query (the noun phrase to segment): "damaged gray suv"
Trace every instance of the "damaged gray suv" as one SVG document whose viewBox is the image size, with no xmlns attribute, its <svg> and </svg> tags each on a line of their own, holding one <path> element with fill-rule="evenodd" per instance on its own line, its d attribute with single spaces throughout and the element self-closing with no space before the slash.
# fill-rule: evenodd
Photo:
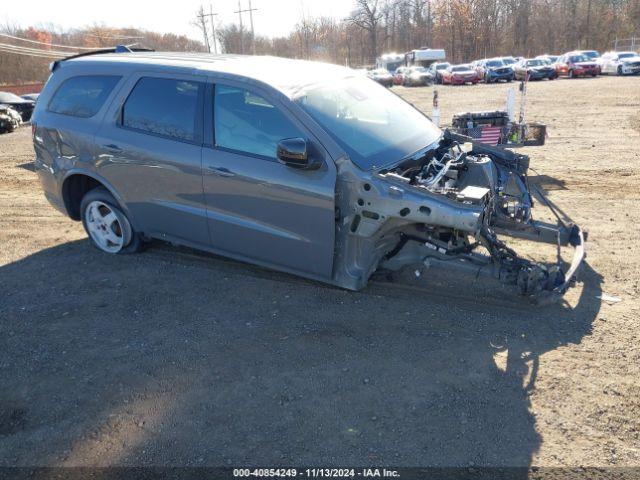
<svg viewBox="0 0 640 480">
<path fill-rule="evenodd" d="M 72 219 L 81 220 L 92 242 L 101 250 L 113 254 L 137 251 L 153 237 L 311 278 L 349 289 L 362 289 L 375 271 L 396 271 L 408 266 L 441 263 L 449 268 L 487 274 L 514 286 L 525 296 L 560 295 L 568 288 L 584 256 L 583 235 L 577 226 L 560 220 L 555 225 L 532 220 L 533 199 L 527 181 L 528 157 L 478 143 L 435 127 L 421 112 L 385 88 L 347 68 L 326 64 L 265 57 L 121 51 L 89 53 L 54 63 L 32 119 L 37 169 L 47 200 Z M 502 235 L 575 247 L 573 262 L 544 265 L 522 258 L 498 237 Z"/>
</svg>

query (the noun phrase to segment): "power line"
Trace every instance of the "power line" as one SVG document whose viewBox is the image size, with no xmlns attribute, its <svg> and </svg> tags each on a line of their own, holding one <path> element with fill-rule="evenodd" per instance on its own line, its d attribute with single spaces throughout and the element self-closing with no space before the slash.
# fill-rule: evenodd
<svg viewBox="0 0 640 480">
<path fill-rule="evenodd" d="M 18 52 L 27 53 L 40 54 L 47 55 L 51 57 L 56 56 L 60 56 L 62 57 L 71 55 L 79 52 L 69 51 L 64 51 L 46 50 L 34 48 L 13 45 L 4 43 L 0 43 L 0 47 L 2 47 L 6 50 L 10 50 Z"/>
<path fill-rule="evenodd" d="M 41 58 L 56 59 L 68 57 L 70 52 L 68 52 L 62 55 L 60 54 L 48 54 L 43 51 L 43 53 L 26 52 L 24 51 L 9 49 L 3 46 L 0 46 L 0 52 L 5 53 L 26 56 Z"/>
<path fill-rule="evenodd" d="M 144 39 L 144 37 L 142 36 L 131 36 L 111 35 L 107 34 L 101 35 L 89 33 L 85 33 L 82 35 L 103 39 L 119 40 L 138 39 Z"/>
<path fill-rule="evenodd" d="M 48 46 L 53 47 L 58 47 L 71 49 L 78 50 L 94 50 L 94 48 L 88 47 L 79 47 L 49 43 L 22 38 L 3 33 L 0 33 L 0 37 L 1 36 L 17 40 L 34 44 L 39 44 Z"/>
</svg>

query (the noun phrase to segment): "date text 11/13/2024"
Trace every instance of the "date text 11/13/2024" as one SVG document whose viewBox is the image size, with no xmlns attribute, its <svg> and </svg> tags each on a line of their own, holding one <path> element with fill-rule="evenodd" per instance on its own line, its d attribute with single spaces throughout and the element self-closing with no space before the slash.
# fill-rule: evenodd
<svg viewBox="0 0 640 480">
<path fill-rule="evenodd" d="M 397 478 L 400 476 L 398 471 L 389 469 L 379 468 L 364 468 L 360 469 L 346 468 L 308 468 L 304 469 L 286 468 L 256 468 L 252 469 L 246 468 L 240 468 L 238 469 L 233 469 L 233 477 L 239 478 L 244 477 L 264 478 L 285 477 L 293 478 L 297 477 L 304 478 L 353 478 L 357 477 L 368 478 Z"/>
</svg>

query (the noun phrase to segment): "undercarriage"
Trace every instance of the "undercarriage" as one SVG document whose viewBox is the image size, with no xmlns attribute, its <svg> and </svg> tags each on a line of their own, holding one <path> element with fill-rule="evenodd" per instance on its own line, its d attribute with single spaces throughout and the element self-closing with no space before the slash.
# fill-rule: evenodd
<svg viewBox="0 0 640 480">
<path fill-rule="evenodd" d="M 583 232 L 574 224 L 563 218 L 539 189 L 530 187 L 527 175 L 529 160 L 527 156 L 472 141 L 468 138 L 447 131 L 438 142 L 389 168 L 374 169 L 366 181 L 348 160 L 338 162 L 336 253 L 334 268 L 334 283 L 347 288 L 358 289 L 365 286 L 369 278 L 376 270 L 395 271 L 416 265 L 429 266 L 437 264 L 476 278 L 490 277 L 512 286 L 520 294 L 538 301 L 561 297 L 571 285 L 585 256 Z M 555 245 L 557 249 L 556 261 L 549 264 L 537 262 L 521 257 L 502 237 L 508 237 Z M 556 224 L 533 220 L 534 196 L 556 216 Z M 575 249 L 572 261 L 568 265 L 560 254 L 566 245 Z"/>
</svg>

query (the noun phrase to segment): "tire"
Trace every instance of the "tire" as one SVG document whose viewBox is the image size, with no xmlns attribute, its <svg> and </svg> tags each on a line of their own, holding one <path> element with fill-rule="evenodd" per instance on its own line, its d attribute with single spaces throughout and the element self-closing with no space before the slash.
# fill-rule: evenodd
<svg viewBox="0 0 640 480">
<path fill-rule="evenodd" d="M 568 73 L 568 78 L 573 79 L 575 78 L 573 70 L 569 70 Z"/>
<path fill-rule="evenodd" d="M 622 67 L 620 64 L 617 68 L 617 75 L 622 76 L 623 74 Z"/>
<path fill-rule="evenodd" d="M 141 233 L 135 231 L 128 218 L 110 192 L 105 187 L 98 187 L 86 193 L 82 199 L 80 209 L 82 222 L 92 244 L 100 250 L 107 253 L 116 254 L 136 253 L 142 250 L 144 243 Z"/>
</svg>

